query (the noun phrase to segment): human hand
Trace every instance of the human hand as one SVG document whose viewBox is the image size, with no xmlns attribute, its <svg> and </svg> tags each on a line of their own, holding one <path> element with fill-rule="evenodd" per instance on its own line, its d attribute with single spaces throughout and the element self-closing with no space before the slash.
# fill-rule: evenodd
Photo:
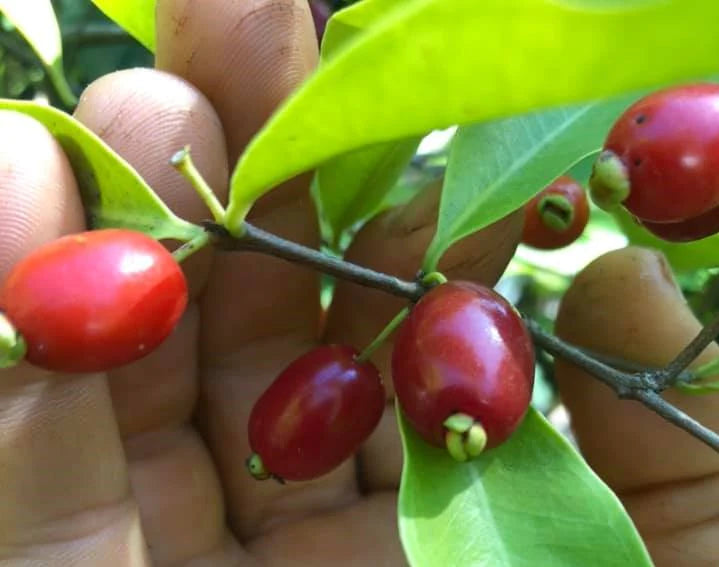
<svg viewBox="0 0 719 567">
<path fill-rule="evenodd" d="M 318 341 L 317 275 L 307 269 L 253 254 L 202 252 L 185 263 L 193 298 L 178 329 L 159 350 L 141 361 L 109 373 L 77 376 L 52 374 L 25 365 L 3 372 L 0 387 L 0 559 L 11 564 L 112 565 L 400 565 L 404 563 L 396 532 L 396 497 L 402 454 L 390 403 L 377 431 L 356 457 L 323 479 L 300 484 L 257 483 L 245 471 L 247 418 L 253 402 L 279 370 Z M 200 200 L 168 163 L 169 156 L 189 142 L 195 162 L 221 198 L 226 200 L 229 165 L 281 100 L 314 68 L 318 51 L 309 13 L 304 0 L 263 0 L 253 3 L 224 0 L 159 0 L 157 70 L 130 70 L 99 79 L 83 96 L 75 115 L 130 162 L 178 215 L 197 222 L 209 216 Z M 2 111 L 2 131 L 14 133 L 0 139 L 0 223 L 7 235 L 0 244 L 0 279 L 25 254 L 43 242 L 86 228 L 76 183 L 62 150 L 44 129 L 25 117 Z M 403 277 L 413 276 L 434 229 L 438 192 L 434 187 L 403 208 L 378 217 L 358 235 L 348 259 Z M 445 257 L 441 268 L 448 276 L 493 284 L 503 271 L 521 234 L 521 218 L 516 214 L 457 244 Z M 341 283 L 321 339 L 363 347 L 402 306 L 402 301 L 372 290 Z M 305 175 L 286 184 L 256 204 L 251 221 L 287 238 L 313 246 L 318 243 L 317 225 Z M 392 394 L 388 362 L 390 344 L 374 355 Z"/>
</svg>

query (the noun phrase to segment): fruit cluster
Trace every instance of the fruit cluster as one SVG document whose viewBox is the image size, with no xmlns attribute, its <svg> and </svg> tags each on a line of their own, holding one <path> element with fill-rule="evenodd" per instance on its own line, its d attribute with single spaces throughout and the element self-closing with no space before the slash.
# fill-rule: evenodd
<svg viewBox="0 0 719 567">
<path fill-rule="evenodd" d="M 505 299 L 490 289 L 470 282 L 448 282 L 433 287 L 414 305 L 398 332 L 392 356 L 392 377 L 397 398 L 408 421 L 427 442 L 447 449 L 456 460 L 465 461 L 505 441 L 519 425 L 529 406 L 534 378 L 534 353 L 531 338 L 519 314 Z M 375 429 L 385 408 L 385 393 L 379 371 L 349 346 L 320 346 L 292 362 L 276 379 L 255 404 L 249 420 L 249 441 L 253 453 L 247 461 L 249 471 L 256 479 L 309 480 L 328 473 L 351 456 Z"/>
</svg>

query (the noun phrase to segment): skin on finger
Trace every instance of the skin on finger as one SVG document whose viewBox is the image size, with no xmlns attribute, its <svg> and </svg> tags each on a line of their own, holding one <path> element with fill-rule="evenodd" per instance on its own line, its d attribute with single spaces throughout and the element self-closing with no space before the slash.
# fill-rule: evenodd
<svg viewBox="0 0 719 567">
<path fill-rule="evenodd" d="M 127 456 L 132 488 L 140 509 L 143 529 L 155 565 L 172 565 L 205 557 L 223 555 L 227 542 L 222 491 L 212 459 L 198 434 L 188 425 L 197 402 L 200 313 L 196 299 L 205 285 L 212 260 L 212 251 L 208 249 L 182 264 L 191 285 L 191 300 L 181 321 L 171 336 L 151 355 L 110 373 L 111 392 Z M 190 144 L 194 163 L 222 201 L 226 200 L 228 170 L 223 132 L 219 119 L 207 99 L 188 82 L 164 72 L 145 69 L 133 69 L 108 75 L 93 83 L 84 93 L 75 114 L 133 166 L 174 212 L 183 218 L 196 222 L 210 217 L 209 211 L 190 185 L 169 163 L 169 159 L 178 149 Z"/>
<path fill-rule="evenodd" d="M 289 526 L 280 534 L 269 534 L 252 542 L 249 550 L 265 564 L 274 567 L 288 567 L 298 565 L 386 566 L 399 567 L 407 564 L 395 530 L 387 529 L 387 523 L 377 520 L 384 517 L 396 525 L 397 493 L 376 494 L 372 499 L 364 499 L 347 508 L 319 515 L 302 523 Z"/>
<path fill-rule="evenodd" d="M 147 565 L 145 545 L 140 533 L 137 509 L 131 499 L 123 452 L 105 377 L 100 374 L 77 375 L 55 374 L 24 364 L 3 371 L 0 383 L 0 559 L 19 561 L 23 558 L 77 565 L 95 565 L 101 555 L 105 565 Z M 0 115 L 0 130 L 14 134 L 0 139 L 0 223 L 6 236 L 0 244 L 0 281 L 6 277 L 13 264 L 39 245 L 63 235 L 84 230 L 84 215 L 71 169 L 59 145 L 40 124 L 25 116 L 3 111 Z"/>
<path fill-rule="evenodd" d="M 276 108 L 317 65 L 318 45 L 307 0 L 259 0 L 232 2 L 221 0 L 157 0 L 157 45 L 156 66 L 187 79 L 207 95 L 217 111 L 226 129 L 230 159 L 233 163 L 250 139 Z"/>
<path fill-rule="evenodd" d="M 432 184 L 406 205 L 374 219 L 359 232 L 345 257 L 350 261 L 406 279 L 413 279 L 421 265 L 425 251 L 435 231 L 439 198 L 441 194 L 441 180 Z M 438 269 L 450 279 L 467 279 L 492 287 L 502 274 L 515 251 L 521 235 L 524 214 L 522 209 L 454 244 L 443 257 Z M 380 291 L 340 282 L 327 321 L 326 341 L 350 344 L 362 350 L 407 302 Z M 363 486 L 369 491 L 396 488 L 399 482 L 402 452 L 393 404 L 389 403 L 381 424 L 362 449 L 360 456 Z M 391 361 L 392 343 L 390 339 L 373 353 L 372 360 L 383 374 L 390 403 L 393 395 L 391 380 Z"/>
<path fill-rule="evenodd" d="M 281 486 L 274 482 L 257 483 L 246 471 L 245 460 L 250 454 L 247 437 L 247 419 L 255 400 L 284 367 L 315 344 L 319 303 L 317 274 L 311 270 L 258 254 L 217 253 L 202 305 L 203 326 L 202 385 L 199 419 L 219 468 L 226 493 L 231 527 L 243 542 L 259 534 L 320 511 L 338 508 L 358 497 L 353 463 L 348 463 L 318 481 Z M 317 40 L 306 0 L 258 0 L 251 2 L 229 2 L 222 0 L 159 0 L 157 7 L 158 34 L 157 67 L 179 74 L 200 88 L 215 105 L 227 133 L 229 158 L 232 163 L 278 105 L 307 77 L 317 63 Z M 319 239 L 315 209 L 308 192 L 309 176 L 302 176 L 279 186 L 258 202 L 250 213 L 252 222 L 278 235 L 314 247 Z"/>
<path fill-rule="evenodd" d="M 719 459 L 714 451 L 637 402 L 619 400 L 611 390 L 567 362 L 556 360 L 556 376 L 563 400 L 571 413 L 573 428 L 583 453 L 594 470 L 618 492 L 648 543 L 657 565 L 689 566 L 710 564 L 695 558 L 703 556 L 716 558 L 717 545 L 704 535 L 707 529 L 718 529 L 715 499 L 707 497 L 719 490 Z M 702 328 L 690 310 L 675 282 L 665 258 L 658 252 L 635 247 L 609 252 L 593 262 L 578 275 L 563 298 L 556 324 L 557 335 L 569 342 L 608 355 L 656 367 L 666 365 Z M 714 431 L 719 428 L 716 396 L 692 397 L 671 390 L 664 393 L 666 399 Z M 692 366 L 704 363 L 719 355 L 719 347 L 712 343 Z"/>
</svg>

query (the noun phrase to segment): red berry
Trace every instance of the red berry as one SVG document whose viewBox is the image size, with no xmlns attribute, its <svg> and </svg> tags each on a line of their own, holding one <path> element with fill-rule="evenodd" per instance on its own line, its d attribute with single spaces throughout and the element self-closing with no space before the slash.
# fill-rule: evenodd
<svg viewBox="0 0 719 567">
<path fill-rule="evenodd" d="M 676 242 L 688 242 L 704 238 L 713 235 L 719 231 L 719 207 L 716 207 L 703 214 L 683 221 L 672 223 L 654 223 L 647 221 L 638 220 L 638 222 L 655 235 L 667 241 Z"/>
<path fill-rule="evenodd" d="M 523 244 L 542 249 L 557 249 L 568 245 L 575 241 L 581 234 L 586 226 L 589 216 L 589 207 L 585 191 L 581 185 L 574 179 L 565 175 L 555 180 L 531 200 L 525 207 L 525 218 L 522 239 Z"/>
<path fill-rule="evenodd" d="M 379 372 L 371 363 L 356 361 L 357 352 L 349 346 L 326 345 L 315 348 L 292 362 L 275 380 L 256 402 L 249 418 L 249 444 L 254 453 L 248 460 L 248 468 L 255 478 L 262 479 L 272 476 L 278 479 L 300 481 L 314 479 L 330 472 L 354 454 L 377 426 L 385 408 L 385 392 Z"/>
<path fill-rule="evenodd" d="M 657 91 L 639 100 L 625 111 L 614 124 L 605 142 L 603 155 L 595 169 L 590 185 L 593 196 L 600 206 L 611 206 L 622 202 L 635 217 L 652 222 L 677 222 L 701 215 L 719 205 L 719 85 L 703 83 L 669 88 Z"/>
<path fill-rule="evenodd" d="M 437 446 L 449 446 L 449 432 L 445 424 L 450 416 L 463 415 L 478 423 L 486 434 L 486 444 L 489 449 L 505 441 L 519 425 L 530 403 L 534 379 L 534 351 L 530 335 L 516 310 L 503 298 L 492 290 L 473 283 L 455 281 L 437 286 L 426 293 L 414 307 L 398 333 L 393 351 L 392 366 L 395 391 L 401 407 L 408 420 L 426 441 Z"/>
<path fill-rule="evenodd" d="M 69 372 L 91 372 L 107 370 L 137 360 L 155 349 L 172 331 L 183 312 L 187 302 L 187 284 L 181 269 L 173 257 L 160 243 L 141 233 L 122 229 L 105 229 L 66 236 L 41 246 L 15 265 L 0 290 L 0 307 L 24 337 L 27 344 L 27 360 L 32 364 L 51 370 Z"/>
</svg>

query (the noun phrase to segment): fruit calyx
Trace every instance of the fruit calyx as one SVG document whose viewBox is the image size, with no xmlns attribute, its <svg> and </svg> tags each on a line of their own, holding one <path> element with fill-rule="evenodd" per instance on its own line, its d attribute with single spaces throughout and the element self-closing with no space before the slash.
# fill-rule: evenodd
<svg viewBox="0 0 719 567">
<path fill-rule="evenodd" d="M 22 336 L 2 312 L 0 312 L 0 368 L 8 368 L 14 366 L 24 358 L 27 350 L 27 346 L 25 341 Z"/>
<path fill-rule="evenodd" d="M 253 453 L 245 460 L 246 467 L 252 477 L 256 480 L 267 480 L 274 477 L 279 483 L 284 484 L 284 481 L 280 478 L 272 474 L 266 469 L 261 457 L 257 453 Z"/>
<path fill-rule="evenodd" d="M 590 192 L 593 200 L 599 207 L 605 210 L 611 210 L 626 200 L 630 192 L 629 173 L 626 166 L 616 154 L 610 150 L 604 150 L 599 155 L 592 172 L 589 182 Z"/>
<path fill-rule="evenodd" d="M 445 443 L 447 450 L 452 458 L 459 462 L 464 462 L 477 457 L 481 454 L 487 443 L 487 434 L 483 427 L 469 415 L 461 413 L 455 413 L 445 420 L 444 426 L 447 430 L 445 436 Z"/>
<path fill-rule="evenodd" d="M 572 225 L 574 218 L 574 207 L 570 201 L 565 197 L 561 195 L 547 195 L 541 199 L 537 206 L 541 218 L 546 226 L 558 232 L 562 232 L 568 229 Z"/>
</svg>

